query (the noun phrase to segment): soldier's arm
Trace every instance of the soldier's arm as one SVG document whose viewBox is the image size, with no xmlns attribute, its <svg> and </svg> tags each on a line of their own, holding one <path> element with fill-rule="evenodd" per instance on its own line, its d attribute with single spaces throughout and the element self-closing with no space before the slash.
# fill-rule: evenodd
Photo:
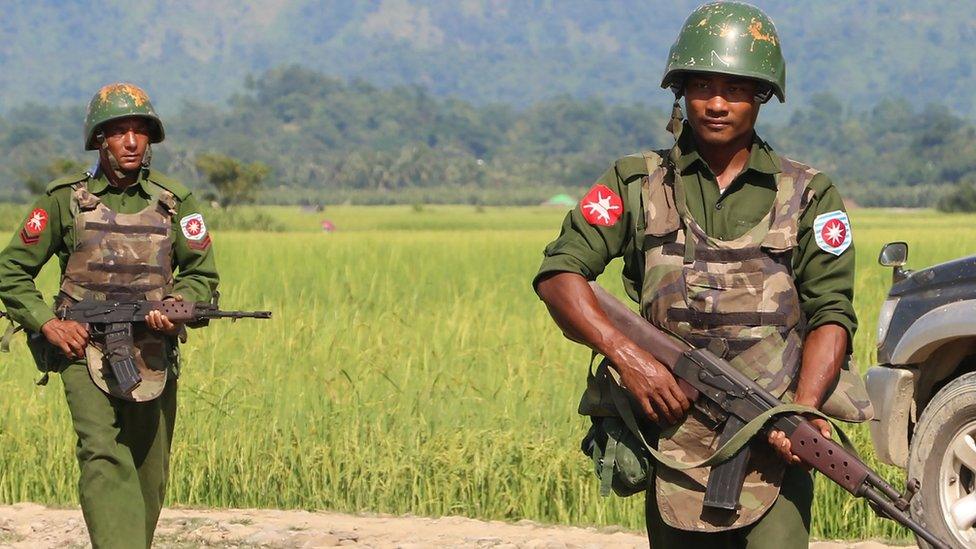
<svg viewBox="0 0 976 549">
<path fill-rule="evenodd" d="M 89 338 L 88 330 L 82 325 L 73 321 L 63 321 L 56 318 L 50 306 L 44 302 L 42 295 L 36 287 L 34 280 L 44 265 L 63 245 L 62 223 L 69 216 L 62 217 L 68 206 L 56 197 L 66 195 L 47 193 L 37 200 L 11 239 L 9 244 L 0 254 L 0 296 L 12 320 L 31 331 L 43 333 L 47 340 L 58 348 L 68 357 L 74 359 L 82 357 Z"/>
<path fill-rule="evenodd" d="M 0 296 L 11 319 L 29 330 L 38 332 L 43 324 L 55 317 L 51 306 L 45 303 L 34 282 L 42 267 L 62 245 L 61 219 L 61 209 L 58 201 L 51 194 L 44 194 L 34 204 L 15 231 L 7 246 L 0 254 Z M 37 225 L 27 226 L 35 212 L 44 218 L 43 227 L 37 231 Z"/>
<path fill-rule="evenodd" d="M 853 304 L 855 257 L 853 235 L 845 231 L 843 237 L 847 248 L 839 253 L 829 251 L 829 242 L 817 239 L 814 227 L 818 218 L 822 220 L 846 212 L 840 194 L 827 177 L 821 174 L 810 184 L 816 195 L 799 222 L 798 255 L 794 263 L 801 306 L 808 321 L 801 375 L 797 389 L 797 398 L 812 406 L 819 406 L 831 384 L 836 380 L 845 356 L 850 353 L 857 322 Z"/>
<path fill-rule="evenodd" d="M 643 215 L 640 204 L 627 204 L 627 184 L 639 185 L 644 159 L 629 158 L 619 161 L 600 178 L 583 200 L 566 216 L 559 237 L 546 247 L 544 260 L 533 284 L 554 320 L 568 338 L 586 345 L 609 358 L 621 376 L 622 383 L 636 398 L 648 416 L 655 422 L 676 422 L 691 405 L 671 374 L 658 360 L 631 341 L 614 326 L 599 307 L 587 280 L 594 280 L 612 259 L 622 255 L 632 233 L 635 215 Z M 619 210 L 611 209 L 619 204 Z"/>
<path fill-rule="evenodd" d="M 180 221 L 199 219 L 206 225 L 195 197 L 190 193 L 180 202 L 175 224 L 176 236 L 174 246 L 174 267 L 176 271 L 173 294 L 180 295 L 185 301 L 205 302 L 210 301 L 219 281 L 213 252 L 212 239 L 209 229 L 205 229 L 201 234 L 183 228 Z"/>
<path fill-rule="evenodd" d="M 829 243 L 819 242 L 814 232 L 817 218 L 825 219 L 845 210 L 841 196 L 827 177 L 821 174 L 810 184 L 816 194 L 799 221 L 798 246 L 794 266 L 801 306 L 808 320 L 808 329 L 805 337 L 795 399 L 797 403 L 819 408 L 839 375 L 844 361 L 851 348 L 853 334 L 857 325 L 853 306 L 854 260 L 853 236 L 848 233 L 843 236 L 851 241 L 846 249 L 838 254 L 830 251 Z M 791 454 L 788 440 L 775 433 L 771 437 L 771 443 L 792 462 L 798 462 L 800 458 Z M 830 430 L 826 420 L 813 420 L 826 437 Z"/>
</svg>

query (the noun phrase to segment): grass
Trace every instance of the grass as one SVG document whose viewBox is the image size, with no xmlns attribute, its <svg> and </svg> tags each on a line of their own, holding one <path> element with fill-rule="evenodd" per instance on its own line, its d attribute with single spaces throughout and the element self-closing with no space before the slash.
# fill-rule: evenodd
<svg viewBox="0 0 976 549">
<path fill-rule="evenodd" d="M 457 514 L 483 518 L 643 528 L 642 498 L 601 499 L 589 464 L 576 447 L 587 422 L 575 413 L 589 352 L 563 339 L 529 286 L 545 244 L 556 235 L 563 212 L 540 208 L 408 207 L 330 207 L 321 213 L 270 207 L 261 212 L 285 232 L 216 232 L 215 243 L 222 280 L 222 304 L 229 308 L 274 310 L 272 321 L 214 322 L 209 329 L 193 331 L 185 348 L 169 504 L 197 506 L 323 509 L 428 515 Z M 0 415 L 0 502 L 32 501 L 59 506 L 76 502 L 74 439 L 57 375 L 47 388 L 39 388 L 25 345 L 17 338 L 11 355 L 2 356 Z M 912 245 L 911 264 L 917 267 L 976 252 L 976 216 L 858 210 L 853 216 L 858 266 L 856 306 L 861 322 L 855 343 L 856 359 L 863 369 L 873 362 L 875 316 L 890 284 L 890 271 L 875 264 L 881 243 L 902 238 Z M 815 537 L 907 539 L 906 533 L 820 479 L 814 514 Z M 849 429 L 859 448 L 872 461 L 867 428 Z M 52 295 L 57 276 L 50 264 L 39 279 L 45 295 Z M 619 290 L 619 268 L 610 268 L 600 281 Z M 879 466 L 884 475 L 901 486 L 901 471 Z M 326 235 L 317 227 L 327 217 L 340 228 Z"/>
</svg>

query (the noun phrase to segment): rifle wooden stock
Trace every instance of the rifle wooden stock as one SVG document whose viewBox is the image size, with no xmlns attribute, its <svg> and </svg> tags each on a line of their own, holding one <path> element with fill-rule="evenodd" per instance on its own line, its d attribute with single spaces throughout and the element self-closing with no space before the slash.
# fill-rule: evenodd
<svg viewBox="0 0 976 549">
<path fill-rule="evenodd" d="M 615 326 L 619 330 L 641 348 L 648 352 L 672 371 L 683 354 L 692 348 L 657 329 L 623 303 L 608 292 L 595 282 L 589 282 L 601 308 Z M 699 396 L 698 391 L 679 377 L 678 384 L 684 394 L 692 401 L 697 400 Z"/>
</svg>

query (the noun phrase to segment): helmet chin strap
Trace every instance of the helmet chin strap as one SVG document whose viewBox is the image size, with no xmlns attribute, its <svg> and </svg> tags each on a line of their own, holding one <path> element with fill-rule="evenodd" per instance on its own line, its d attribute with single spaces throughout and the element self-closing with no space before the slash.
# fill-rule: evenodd
<svg viewBox="0 0 976 549">
<path fill-rule="evenodd" d="M 152 158 L 152 149 L 151 144 L 147 144 L 146 149 L 141 162 L 141 169 L 148 169 L 150 166 Z"/>
<path fill-rule="evenodd" d="M 670 118 L 666 126 L 666 130 L 674 136 L 675 145 L 679 139 L 683 126 L 684 116 L 680 104 L 680 100 L 683 95 L 683 89 L 684 85 L 683 78 L 675 78 L 669 86 L 675 97 Z"/>
<path fill-rule="evenodd" d="M 755 96 L 756 101 L 760 104 L 765 104 L 771 99 L 774 94 L 772 86 L 766 85 L 760 87 Z"/>
<path fill-rule="evenodd" d="M 668 160 L 673 170 L 681 153 L 678 148 L 678 142 L 682 133 L 684 116 L 680 104 L 681 91 L 679 86 L 672 84 L 671 88 L 675 95 L 675 101 L 674 101 L 671 115 L 666 127 L 667 131 L 673 135 L 674 139 L 674 143 L 668 154 Z"/>
</svg>

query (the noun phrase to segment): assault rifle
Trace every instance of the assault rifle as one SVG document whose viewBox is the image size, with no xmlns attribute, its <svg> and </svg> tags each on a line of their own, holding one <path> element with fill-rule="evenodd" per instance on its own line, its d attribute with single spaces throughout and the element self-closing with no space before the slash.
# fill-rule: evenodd
<svg viewBox="0 0 976 549">
<path fill-rule="evenodd" d="M 134 354 L 133 323 L 145 323 L 145 318 L 152 310 L 158 310 L 172 322 L 182 323 L 227 318 L 233 319 L 248 318 L 269 319 L 273 314 L 269 311 L 222 311 L 215 304 L 177 301 L 115 301 L 84 300 L 59 310 L 57 314 L 60 319 L 88 324 L 90 333 L 95 336 L 103 336 L 109 365 L 122 393 L 129 394 L 143 381 L 135 365 Z"/>
<path fill-rule="evenodd" d="M 668 336 L 595 283 L 591 284 L 600 306 L 615 326 L 639 346 L 650 353 L 672 371 L 682 390 L 697 409 L 723 426 L 719 441 L 723 445 L 751 421 L 783 403 L 723 359 L 704 349 L 693 349 Z M 879 515 L 893 520 L 906 527 L 937 549 L 952 548 L 912 518 L 908 511 L 911 499 L 918 488 L 918 480 L 911 479 L 904 495 L 898 492 L 848 449 L 826 437 L 802 415 L 791 412 L 775 415 L 766 421 L 763 432 L 774 429 L 784 432 L 791 442 L 791 451 L 825 476 L 855 496 L 865 498 Z M 711 470 L 705 496 L 705 507 L 713 509 L 730 511 L 736 508 L 747 468 L 748 450 L 747 444 L 726 461 L 715 465 Z"/>
</svg>

